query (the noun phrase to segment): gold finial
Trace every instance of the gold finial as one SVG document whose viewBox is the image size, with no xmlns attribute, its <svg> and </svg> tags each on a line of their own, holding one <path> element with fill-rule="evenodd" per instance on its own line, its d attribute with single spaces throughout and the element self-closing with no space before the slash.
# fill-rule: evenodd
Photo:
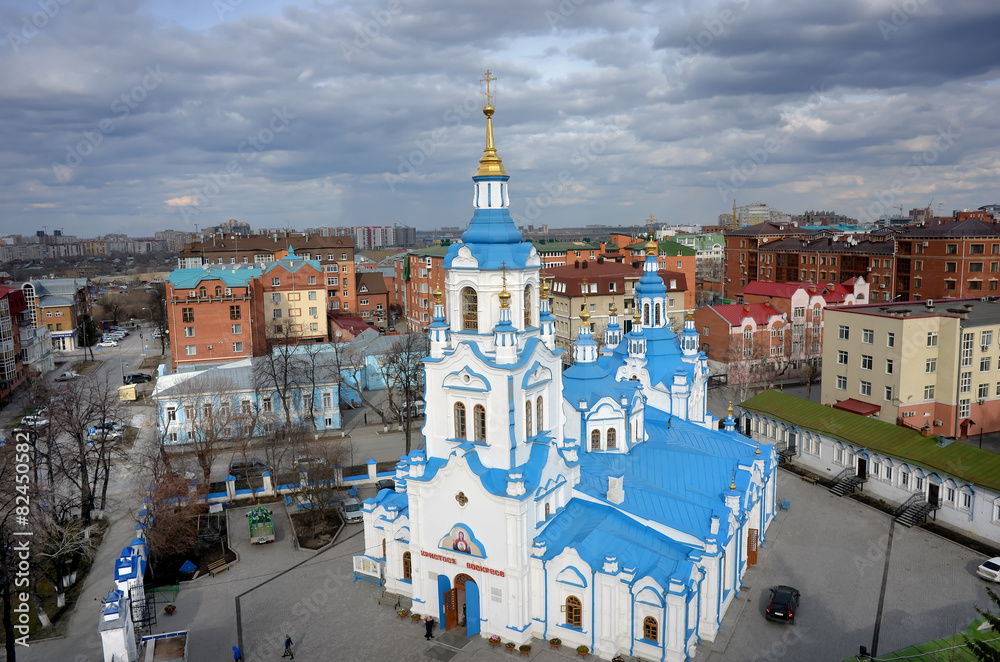
<svg viewBox="0 0 1000 662">
<path fill-rule="evenodd" d="M 484 79 L 480 79 L 481 82 L 485 81 L 487 85 L 487 102 L 483 108 L 483 112 L 487 119 L 487 132 L 486 145 L 476 176 L 507 176 L 501 161 L 495 150 L 492 125 L 492 117 L 495 111 L 492 101 L 492 95 L 490 91 L 490 83 L 497 80 L 488 69 Z"/>
<path fill-rule="evenodd" d="M 728 413 L 729 417 L 732 417 L 733 415 L 733 411 L 732 402 L 730 399 L 728 409 Z"/>
<path fill-rule="evenodd" d="M 616 305 L 614 301 L 612 301 L 609 305 L 609 314 L 613 316 L 617 314 L 617 310 Z"/>
<path fill-rule="evenodd" d="M 732 472 L 732 478 L 730 486 L 730 490 L 735 490 L 736 488 L 736 484 L 735 480 L 736 476 L 736 469 L 734 468 Z"/>
<path fill-rule="evenodd" d="M 649 241 L 646 245 L 646 256 L 653 256 L 657 255 L 658 249 L 658 245 L 654 238 L 654 234 L 653 225 L 656 220 L 651 213 L 647 220 L 649 224 Z"/>
<path fill-rule="evenodd" d="M 758 439 L 756 443 L 756 446 L 755 455 L 759 456 L 760 455 L 761 455 L 759 439 Z"/>
<path fill-rule="evenodd" d="M 501 308 L 505 309 L 509 307 L 509 302 L 511 298 L 511 294 L 506 290 L 506 273 L 505 260 L 502 264 L 502 281 L 503 283 L 502 290 L 499 294 Z"/>
<path fill-rule="evenodd" d="M 638 306 L 636 306 L 633 313 L 633 320 L 635 325 L 639 325 L 640 321 L 641 314 Z"/>
<path fill-rule="evenodd" d="M 437 284 L 433 292 L 433 296 L 435 297 L 435 301 L 436 305 L 440 305 L 442 301 L 442 297 L 443 293 L 440 288 L 440 284 Z"/>
<path fill-rule="evenodd" d="M 686 319 L 689 320 L 693 320 L 694 318 L 694 312 L 693 310 L 689 310 L 686 314 Z"/>
<path fill-rule="evenodd" d="M 543 276 L 541 280 L 540 298 L 547 301 L 550 289 L 548 277 Z"/>
</svg>

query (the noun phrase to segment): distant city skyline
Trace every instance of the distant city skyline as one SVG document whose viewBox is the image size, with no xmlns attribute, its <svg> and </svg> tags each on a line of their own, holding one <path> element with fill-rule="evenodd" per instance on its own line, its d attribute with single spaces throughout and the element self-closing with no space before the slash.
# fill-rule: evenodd
<svg viewBox="0 0 1000 662">
<path fill-rule="evenodd" d="M 0 234 L 29 234 L 46 226 L 78 237 L 120 232 L 143 237 L 161 229 L 191 231 L 235 218 L 256 228 L 405 224 L 420 230 L 466 225 L 471 215 L 471 178 L 484 145 L 484 71 L 497 77 L 494 124 L 497 150 L 511 178 L 511 214 L 520 226 L 641 225 L 650 213 L 661 223 L 711 225 L 736 204 L 762 202 L 791 215 L 824 208 L 862 221 L 930 205 L 941 214 L 998 202 L 995 184 L 1000 141 L 993 101 L 1000 100 L 1000 7 L 986 0 L 959 3 L 742 0 L 658 3 L 527 0 L 498 5 L 439 0 L 372 0 L 363 4 L 172 0 L 96 0 L 86 3 L 16 0 L 1 9 L 0 106 L 6 111 L 0 127 Z"/>
</svg>

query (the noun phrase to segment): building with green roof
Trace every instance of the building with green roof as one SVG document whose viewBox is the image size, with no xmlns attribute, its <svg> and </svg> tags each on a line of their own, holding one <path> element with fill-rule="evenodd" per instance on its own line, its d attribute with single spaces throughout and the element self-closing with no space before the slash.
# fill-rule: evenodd
<svg viewBox="0 0 1000 662">
<path fill-rule="evenodd" d="M 893 504 L 929 505 L 936 522 L 962 532 L 1000 543 L 1000 455 L 929 434 L 929 427 L 922 431 L 881 421 L 768 389 L 740 404 L 745 433 L 763 441 L 776 443 L 780 454 L 797 465 L 830 479 L 845 474 L 859 477 L 864 492 Z"/>
</svg>

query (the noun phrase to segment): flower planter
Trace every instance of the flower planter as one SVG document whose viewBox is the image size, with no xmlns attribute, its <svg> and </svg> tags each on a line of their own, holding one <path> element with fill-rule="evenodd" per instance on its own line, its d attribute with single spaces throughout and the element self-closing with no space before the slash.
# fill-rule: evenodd
<svg viewBox="0 0 1000 662">
<path fill-rule="evenodd" d="M 491 646 L 495 647 L 500 645 L 500 642 L 492 642 L 492 641 L 490 642 Z"/>
<path fill-rule="evenodd" d="M 165 613 L 169 615 L 174 613 L 176 609 L 176 606 L 172 604 L 167 604 L 164 609 Z"/>
</svg>

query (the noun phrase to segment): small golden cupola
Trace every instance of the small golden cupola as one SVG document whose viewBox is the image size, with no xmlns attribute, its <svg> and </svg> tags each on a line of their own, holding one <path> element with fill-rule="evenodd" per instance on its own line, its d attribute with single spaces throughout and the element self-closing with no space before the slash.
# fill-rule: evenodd
<svg viewBox="0 0 1000 662">
<path fill-rule="evenodd" d="M 486 83 L 486 103 L 483 108 L 483 113 L 487 119 L 487 129 L 486 144 L 483 155 L 479 162 L 479 166 L 476 176 L 506 176 L 502 161 L 497 153 L 494 143 L 492 120 L 495 109 L 492 103 L 491 83 L 497 79 L 491 76 L 491 70 L 486 70 L 485 78 L 480 81 Z"/>
</svg>

